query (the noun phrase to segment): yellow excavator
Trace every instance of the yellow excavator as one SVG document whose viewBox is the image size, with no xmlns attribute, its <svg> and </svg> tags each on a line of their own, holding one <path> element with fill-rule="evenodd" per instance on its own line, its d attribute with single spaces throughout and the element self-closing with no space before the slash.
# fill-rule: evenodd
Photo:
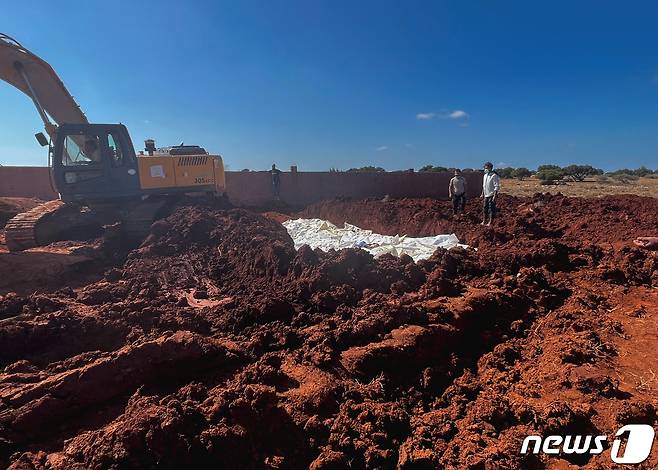
<svg viewBox="0 0 658 470">
<path fill-rule="evenodd" d="M 145 150 L 136 154 L 127 128 L 122 124 L 90 124 L 80 108 L 50 65 L 7 35 L 0 33 L 0 78 L 21 91 L 31 98 L 43 122 L 48 137 L 41 132 L 34 135 L 41 146 L 48 147 L 48 162 L 53 186 L 60 199 L 42 204 L 9 220 L 5 227 L 5 237 L 8 250 L 17 251 L 75 237 L 96 227 L 119 222 L 127 236 L 136 239 L 144 236 L 155 218 L 162 215 L 181 194 L 206 193 L 213 196 L 225 196 L 225 178 L 222 156 L 208 154 L 204 148 L 194 145 L 185 145 L 157 148 L 151 139 L 145 140 Z"/>
</svg>

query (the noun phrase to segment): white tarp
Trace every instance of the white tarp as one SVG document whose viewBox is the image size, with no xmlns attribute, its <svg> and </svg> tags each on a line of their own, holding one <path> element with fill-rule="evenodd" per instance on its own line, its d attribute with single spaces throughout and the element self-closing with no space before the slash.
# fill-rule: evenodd
<svg viewBox="0 0 658 470">
<path fill-rule="evenodd" d="M 383 235 L 345 223 L 343 228 L 339 228 L 328 221 L 317 219 L 297 219 L 287 221 L 283 223 L 294 242 L 296 250 L 306 243 L 312 248 L 319 248 L 325 251 L 332 249 L 361 248 L 377 256 L 387 253 L 397 256 L 404 254 L 411 256 L 415 261 L 429 258 L 438 247 L 449 249 L 456 246 L 467 247 L 467 245 L 460 244 L 455 234 L 446 234 L 416 238 L 397 235 L 393 236 Z"/>
</svg>

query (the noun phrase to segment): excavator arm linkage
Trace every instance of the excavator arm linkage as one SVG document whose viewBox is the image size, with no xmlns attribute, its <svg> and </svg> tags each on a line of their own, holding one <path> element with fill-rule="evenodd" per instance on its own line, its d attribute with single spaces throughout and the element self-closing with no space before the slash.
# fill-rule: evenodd
<svg viewBox="0 0 658 470">
<path fill-rule="evenodd" d="M 15 40 L 5 34 L 0 33 L 0 78 L 21 91 L 32 99 L 44 123 L 46 130 L 52 137 L 56 126 L 63 123 L 80 124 L 88 123 L 87 118 L 50 65 L 42 59 L 31 52 Z M 54 120 L 54 125 L 50 120 Z"/>
</svg>

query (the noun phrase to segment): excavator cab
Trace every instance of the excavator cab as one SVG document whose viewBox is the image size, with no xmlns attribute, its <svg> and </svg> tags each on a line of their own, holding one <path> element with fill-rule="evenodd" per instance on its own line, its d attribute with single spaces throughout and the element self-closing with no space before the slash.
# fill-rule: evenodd
<svg viewBox="0 0 658 470">
<path fill-rule="evenodd" d="M 134 148 L 126 127 L 121 124 L 61 124 L 57 129 L 52 155 L 53 178 L 63 201 L 85 203 L 97 200 L 123 199 L 132 198 L 141 194 L 139 179 L 137 172 L 137 161 Z"/>
</svg>

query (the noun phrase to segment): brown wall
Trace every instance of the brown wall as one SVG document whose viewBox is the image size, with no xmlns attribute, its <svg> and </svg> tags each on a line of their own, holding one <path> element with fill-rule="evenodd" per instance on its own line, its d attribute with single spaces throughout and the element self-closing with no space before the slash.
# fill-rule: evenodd
<svg viewBox="0 0 658 470">
<path fill-rule="evenodd" d="M 415 197 L 448 198 L 448 183 L 453 174 L 447 173 L 423 173 L 401 172 L 374 173 L 338 172 L 283 172 L 281 176 L 281 199 L 291 205 L 302 206 L 323 200 L 339 197 L 360 198 L 389 196 L 394 198 Z M 230 200 L 239 205 L 262 205 L 272 200 L 271 178 L 269 172 L 227 172 L 227 188 Z M 479 195 L 482 179 L 481 173 L 464 173 L 470 187 Z"/>
<path fill-rule="evenodd" d="M 57 198 L 57 194 L 51 187 L 48 168 L 42 167 L 10 167 L 2 166 L 0 169 L 0 196 L 9 197 L 35 197 L 44 200 L 48 200 Z"/>
<path fill-rule="evenodd" d="M 448 198 L 448 183 L 452 175 L 448 173 L 421 173 L 399 172 L 375 173 L 332 172 L 283 172 L 281 176 L 281 200 L 293 206 L 302 206 L 322 200 L 340 197 L 358 198 L 390 196 L 394 198 L 409 197 Z M 57 196 L 50 186 L 47 167 L 0 167 L 0 196 L 21 197 L 37 197 L 41 199 L 53 199 Z M 269 172 L 226 172 L 226 184 L 230 200 L 237 205 L 255 206 L 266 205 L 272 201 L 271 178 Z M 477 195 L 480 191 L 482 177 L 481 173 L 470 173 L 465 173 L 472 194 Z"/>
</svg>

